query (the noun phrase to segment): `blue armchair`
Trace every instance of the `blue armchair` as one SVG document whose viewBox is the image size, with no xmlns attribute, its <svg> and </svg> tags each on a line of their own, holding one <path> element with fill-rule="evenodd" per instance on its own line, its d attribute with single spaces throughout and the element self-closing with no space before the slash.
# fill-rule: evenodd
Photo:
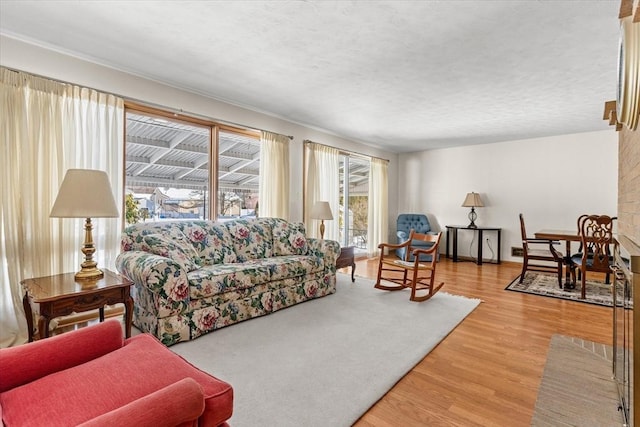
<svg viewBox="0 0 640 427">
<path fill-rule="evenodd" d="M 427 234 L 438 234 L 432 232 L 427 216 L 422 214 L 400 214 L 397 219 L 397 243 L 400 244 L 408 240 L 411 229 L 415 229 L 416 233 Z M 417 247 L 421 247 L 426 249 L 432 246 L 433 242 L 428 242 L 413 240 L 412 246 Z M 400 258 L 404 260 L 406 255 L 406 248 L 401 248 L 396 251 L 396 255 Z M 421 261 L 431 261 L 431 256 L 422 254 L 419 259 Z M 413 255 L 410 255 L 408 261 L 413 261 L 414 259 Z"/>
</svg>

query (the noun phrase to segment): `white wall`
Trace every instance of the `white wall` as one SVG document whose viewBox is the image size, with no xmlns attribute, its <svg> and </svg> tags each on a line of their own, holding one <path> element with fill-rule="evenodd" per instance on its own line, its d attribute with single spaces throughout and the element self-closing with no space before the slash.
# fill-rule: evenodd
<svg viewBox="0 0 640 427">
<path fill-rule="evenodd" d="M 576 229 L 576 218 L 583 213 L 617 214 L 617 177 L 618 163 L 617 134 L 613 129 L 603 131 L 428 151 L 400 155 L 399 160 L 399 212 L 415 213 L 420 212 L 428 215 L 435 228 L 445 230 L 446 225 L 468 225 L 469 208 L 460 207 L 466 194 L 472 191 L 479 192 L 486 207 L 476 209 L 478 225 L 502 227 L 502 259 L 521 262 L 521 258 L 511 258 L 511 246 L 521 247 L 518 214 L 523 212 L 529 236 L 541 228 Z M 476 257 L 477 241 L 470 248 L 473 232 L 460 232 L 458 255 Z M 492 249 L 498 248 L 494 233 L 484 233 L 483 257 L 489 258 L 490 253 L 486 238 L 490 238 Z"/>
<path fill-rule="evenodd" d="M 236 106 L 194 93 L 169 86 L 50 50 L 0 35 L 0 65 L 38 75 L 100 90 L 118 95 L 128 99 L 184 112 L 184 113 L 258 129 L 263 129 L 282 134 L 294 136 L 290 148 L 290 198 L 290 220 L 302 221 L 303 215 L 303 141 L 307 139 L 344 150 L 377 157 L 389 160 L 389 206 L 397 206 L 397 194 L 394 190 L 397 186 L 397 154 L 383 151 L 363 143 L 349 140 L 303 126 L 272 116 Z M 395 214 L 389 216 L 390 228 L 395 222 Z"/>
</svg>

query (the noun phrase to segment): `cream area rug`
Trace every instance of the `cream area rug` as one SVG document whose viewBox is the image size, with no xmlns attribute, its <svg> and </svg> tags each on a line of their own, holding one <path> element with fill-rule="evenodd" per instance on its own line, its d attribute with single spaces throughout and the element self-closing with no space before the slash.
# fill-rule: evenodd
<svg viewBox="0 0 640 427">
<path fill-rule="evenodd" d="M 229 423 L 234 427 L 347 426 L 352 424 L 391 388 L 478 306 L 481 301 L 447 294 L 443 289 L 428 301 L 418 303 L 409 301 L 409 290 L 391 292 L 374 289 L 372 281 L 360 277 L 352 284 L 350 276 L 338 273 L 337 293 L 215 331 L 190 342 L 179 343 L 169 348 L 201 369 L 230 383 L 234 389 L 234 413 Z"/>
</svg>

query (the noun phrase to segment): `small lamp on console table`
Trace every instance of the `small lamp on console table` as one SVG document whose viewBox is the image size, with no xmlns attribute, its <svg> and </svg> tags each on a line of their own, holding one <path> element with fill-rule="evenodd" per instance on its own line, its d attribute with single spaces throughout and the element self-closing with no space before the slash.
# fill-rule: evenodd
<svg viewBox="0 0 640 427">
<path fill-rule="evenodd" d="M 333 220 L 333 217 L 329 203 L 326 201 L 317 201 L 312 208 L 310 215 L 312 219 L 321 220 L 320 229 L 320 238 L 323 239 L 325 229 L 324 220 Z"/>
<path fill-rule="evenodd" d="M 97 268 L 97 262 L 92 259 L 95 249 L 92 234 L 92 227 L 91 218 L 97 218 L 118 217 L 119 215 L 107 174 L 103 171 L 82 169 L 69 169 L 66 173 L 51 211 L 50 217 L 57 218 L 86 218 L 84 228 L 85 232 L 84 243 L 81 250 L 85 257 L 81 265 L 81 270 L 75 274 L 75 280 L 97 280 L 104 276 L 103 272 Z"/>
<path fill-rule="evenodd" d="M 475 207 L 483 207 L 483 203 L 478 193 L 472 192 L 467 194 L 465 199 L 461 207 L 470 207 L 471 210 L 468 216 L 470 223 L 467 228 L 477 228 L 475 221 L 477 219 L 477 215 L 475 211 Z"/>
</svg>

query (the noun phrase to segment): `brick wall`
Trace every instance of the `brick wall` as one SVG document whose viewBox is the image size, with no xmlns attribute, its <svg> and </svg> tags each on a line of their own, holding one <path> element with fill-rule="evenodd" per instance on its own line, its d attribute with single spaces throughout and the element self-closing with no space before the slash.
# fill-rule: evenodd
<svg viewBox="0 0 640 427">
<path fill-rule="evenodd" d="M 624 125 L 619 133 L 618 205 L 618 226 L 619 232 L 626 235 L 640 245 L 640 127 L 635 131 L 631 131 Z"/>
</svg>

